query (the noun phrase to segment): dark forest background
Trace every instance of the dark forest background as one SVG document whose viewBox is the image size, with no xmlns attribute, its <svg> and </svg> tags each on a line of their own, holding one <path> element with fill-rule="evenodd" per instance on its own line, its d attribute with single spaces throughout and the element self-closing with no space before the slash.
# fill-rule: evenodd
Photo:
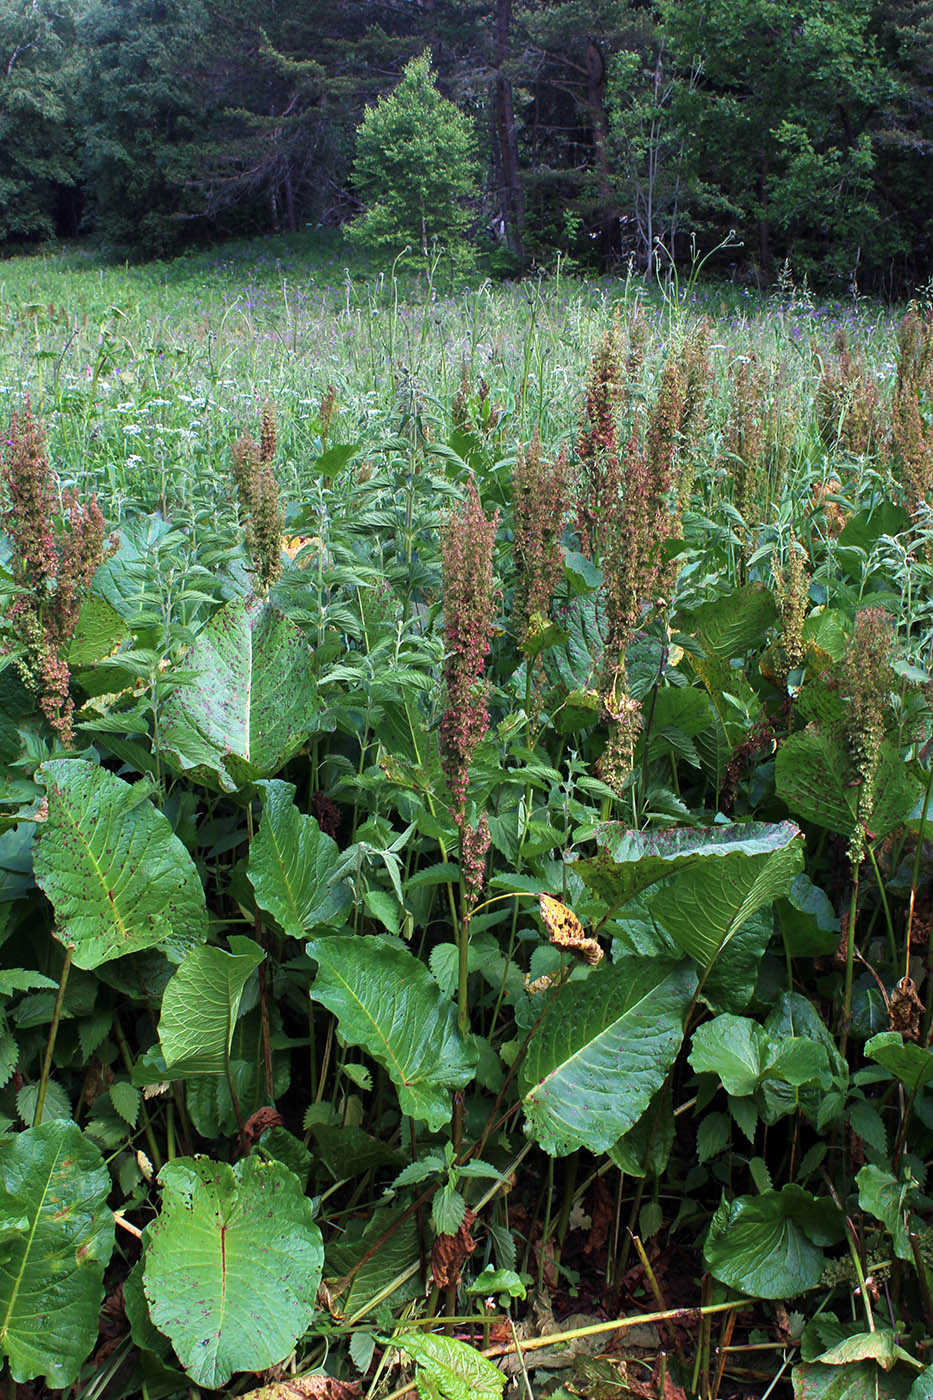
<svg viewBox="0 0 933 1400">
<path fill-rule="evenodd" d="M 769 282 L 785 262 L 820 284 L 900 297 L 933 274 L 933 0 L 646 0 L 176 0 L 0 0 L 0 248 L 53 237 L 93 236 L 118 256 L 166 256 L 186 245 L 221 238 L 344 224 L 364 211 L 353 175 L 356 130 L 367 106 L 394 88 L 408 59 L 429 49 L 440 90 L 471 120 L 482 177 L 470 208 L 471 236 L 504 273 L 550 263 L 558 250 L 581 267 L 649 266 L 659 242 L 680 261 L 714 246 L 735 230 L 734 277 Z"/>
</svg>

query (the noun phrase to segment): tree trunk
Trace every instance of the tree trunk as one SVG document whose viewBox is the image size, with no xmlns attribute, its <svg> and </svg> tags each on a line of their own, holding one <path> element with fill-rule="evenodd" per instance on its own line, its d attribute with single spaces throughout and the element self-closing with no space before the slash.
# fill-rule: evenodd
<svg viewBox="0 0 933 1400">
<path fill-rule="evenodd" d="M 494 65 L 496 72 L 493 91 L 493 108 L 501 175 L 500 204 L 508 249 L 521 260 L 524 255 L 521 227 L 523 212 L 523 200 L 520 182 L 512 84 L 504 69 L 509 58 L 512 0 L 496 0 Z"/>
<path fill-rule="evenodd" d="M 605 101 L 606 64 L 603 53 L 594 38 L 588 37 L 586 49 L 587 99 L 592 129 L 597 179 L 601 208 L 601 240 L 603 256 L 610 257 L 618 251 L 618 225 L 612 191 L 611 174 L 608 155 L 609 132 Z"/>
<path fill-rule="evenodd" d="M 770 239 L 770 228 L 767 209 L 768 201 L 767 179 L 769 170 L 767 154 L 763 152 L 762 156 L 758 182 L 760 215 L 758 228 L 759 240 L 759 257 L 761 265 L 761 274 L 763 278 L 768 279 L 771 260 Z"/>
</svg>

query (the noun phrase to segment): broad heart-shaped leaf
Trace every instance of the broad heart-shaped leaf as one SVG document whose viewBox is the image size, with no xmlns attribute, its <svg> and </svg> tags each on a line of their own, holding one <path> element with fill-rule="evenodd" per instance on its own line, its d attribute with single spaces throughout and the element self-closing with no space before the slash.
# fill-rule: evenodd
<svg viewBox="0 0 933 1400">
<path fill-rule="evenodd" d="M 311 654 L 296 624 L 267 602 L 237 598 L 222 607 L 205 626 L 181 664 L 199 673 L 196 681 L 171 693 L 163 708 L 159 735 L 163 750 L 180 771 L 207 786 L 231 793 L 258 779 L 272 777 L 301 746 L 311 732 L 320 707 Z"/>
<path fill-rule="evenodd" d="M 520 1074 L 527 1129 L 549 1155 L 563 1155 L 583 1146 L 595 1153 L 607 1150 L 636 1123 L 663 1082 L 683 1039 L 683 1017 L 697 984 L 693 969 L 684 963 L 647 959 L 623 961 L 610 968 L 594 970 L 584 981 L 569 981 L 554 998 L 529 1046 Z"/>
<path fill-rule="evenodd" d="M 258 783 L 263 799 L 263 812 L 259 830 L 250 847 L 247 873 L 260 908 L 272 916 L 286 934 L 295 938 L 305 937 L 317 925 L 339 923 L 352 901 L 344 878 L 344 870 L 336 842 L 322 830 L 313 816 L 300 813 L 294 803 L 295 786 L 276 780 Z"/>
<path fill-rule="evenodd" d="M 153 1323 L 168 1336 L 189 1377 L 198 1385 L 217 1388 L 225 1384 L 236 1370 L 260 1371 L 284 1361 L 311 1321 L 323 1264 L 323 1245 L 310 1202 L 296 1176 L 280 1163 L 249 1156 L 232 1167 L 202 1157 L 177 1159 L 163 1168 L 159 1177 L 163 1190 L 161 1215 L 147 1227 L 143 1283 Z"/>
<path fill-rule="evenodd" d="M 758 1196 L 739 1197 L 730 1204 L 723 1200 L 713 1217 L 704 1250 L 705 1261 L 713 1276 L 736 1290 L 761 1298 L 790 1298 L 818 1284 L 823 1268 L 823 1246 L 839 1242 L 843 1235 L 842 1219 L 829 1200 L 820 1201 L 793 1183 L 778 1191 L 767 1191 Z"/>
<path fill-rule="evenodd" d="M 145 785 L 132 786 L 97 765 L 78 759 L 58 759 L 45 762 L 36 771 L 48 794 L 48 820 L 41 828 L 35 858 L 35 879 L 54 906 L 57 937 L 72 948 L 75 966 L 89 971 L 112 959 L 156 945 L 174 962 L 207 935 L 207 915 L 203 890 L 194 862 L 164 815 L 152 807 Z"/>
<path fill-rule="evenodd" d="M 678 945 L 704 969 L 708 969 L 722 949 L 755 912 L 786 895 L 803 862 L 802 835 L 794 823 L 784 822 L 765 828 L 749 840 L 736 839 L 729 850 L 714 859 L 707 859 L 679 871 L 651 900 L 650 910 Z"/>
<path fill-rule="evenodd" d="M 753 823 L 705 828 L 676 828 L 643 832 L 633 831 L 622 823 L 607 823 L 597 829 L 597 856 L 575 862 L 573 869 L 613 911 L 649 887 L 687 867 L 735 854 L 768 855 L 797 834 L 797 828 L 788 823 Z"/>
<path fill-rule="evenodd" d="M 698 634 L 706 651 L 723 660 L 735 658 L 763 645 L 767 632 L 777 613 L 775 601 L 771 593 L 760 583 L 752 583 L 732 590 L 703 604 L 692 611 L 682 624 L 685 630 Z"/>
<path fill-rule="evenodd" d="M 243 936 L 229 937 L 230 953 L 218 947 L 204 945 L 193 950 L 180 965 L 164 990 L 158 1034 L 170 1078 L 198 1074 L 224 1074 L 243 989 L 253 970 L 263 961 L 265 954 L 255 942 Z"/>
<path fill-rule="evenodd" d="M 477 1051 L 460 1036 L 454 1004 L 442 992 L 425 965 L 406 950 L 377 936 L 336 936 L 309 941 L 306 952 L 318 962 L 318 973 L 309 995 L 337 1015 L 341 1037 L 348 1045 L 360 1045 L 387 1070 L 398 1091 L 401 1112 L 427 1124 L 432 1132 L 439 1132 L 451 1118 L 450 1090 L 464 1088 L 473 1077 L 477 1062 Z"/>
<path fill-rule="evenodd" d="M 933 1051 L 905 1041 L 900 1033 L 895 1031 L 885 1031 L 875 1035 L 865 1045 L 866 1057 L 873 1059 L 911 1090 L 917 1090 L 933 1078 Z"/>
<path fill-rule="evenodd" d="M 842 1365 L 825 1365 L 818 1362 L 806 1363 L 796 1366 L 792 1373 L 794 1400 L 905 1400 L 912 1391 L 913 1372 L 905 1366 L 897 1366 L 890 1372 L 883 1371 L 874 1361 L 866 1360 Z"/>
<path fill-rule="evenodd" d="M 54 1121 L 0 1138 L 0 1351 L 9 1358 L 12 1377 L 19 1383 L 43 1376 L 51 1390 L 71 1386 L 97 1339 L 103 1275 L 113 1249 L 114 1224 L 107 1202 L 112 1183 L 99 1151 L 72 1122 Z"/>
<path fill-rule="evenodd" d="M 418 1333 L 411 1332 L 391 1339 L 391 1345 L 398 1348 L 416 1362 L 416 1381 L 421 1400 L 501 1400 L 506 1377 L 493 1363 L 472 1347 L 456 1339 L 435 1333 Z"/>
<path fill-rule="evenodd" d="M 851 835 L 856 819 L 858 789 L 846 786 L 846 775 L 849 766 L 844 749 L 811 724 L 805 729 L 789 736 L 779 747 L 775 762 L 775 782 L 777 793 L 793 814 L 839 835 Z"/>
</svg>

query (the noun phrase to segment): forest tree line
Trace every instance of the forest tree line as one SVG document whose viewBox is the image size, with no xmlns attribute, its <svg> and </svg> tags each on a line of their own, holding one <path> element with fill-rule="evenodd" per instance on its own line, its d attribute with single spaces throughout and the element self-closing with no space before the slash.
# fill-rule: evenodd
<svg viewBox="0 0 933 1400">
<path fill-rule="evenodd" d="M 933 275 L 933 0 L 526 0 L 211 0 L 0 0 L 0 247 L 49 238 L 91 235 L 122 256 L 163 256 L 204 240 L 345 224 L 366 212 L 354 165 L 357 130 L 368 107 L 395 88 L 412 57 L 428 52 L 438 86 L 470 123 L 478 179 L 470 203 L 470 235 L 505 272 L 551 263 L 558 250 L 577 265 L 649 267 L 656 256 L 684 258 L 734 237 L 719 264 L 750 280 L 771 281 L 784 263 L 822 283 L 898 296 Z"/>
</svg>

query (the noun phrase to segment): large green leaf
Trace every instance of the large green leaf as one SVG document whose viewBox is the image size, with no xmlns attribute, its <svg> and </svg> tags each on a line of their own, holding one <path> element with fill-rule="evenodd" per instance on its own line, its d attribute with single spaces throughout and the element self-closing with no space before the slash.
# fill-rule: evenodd
<svg viewBox="0 0 933 1400">
<path fill-rule="evenodd" d="M 578 861 L 573 868 L 613 911 L 649 887 L 689 867 L 731 856 L 768 856 L 784 846 L 799 833 L 791 823 L 750 823 L 709 828 L 678 828 L 640 832 L 631 830 L 622 823 L 606 823 L 597 830 L 597 856 Z"/>
<path fill-rule="evenodd" d="M 145 785 L 132 786 L 98 766 L 75 758 L 45 761 L 37 771 L 48 795 L 48 820 L 41 827 L 35 858 L 35 878 L 54 906 L 57 936 L 73 949 L 74 965 L 88 971 L 108 961 L 156 945 L 176 963 L 207 934 L 207 916 L 203 890 L 194 862 L 164 816 L 151 805 Z"/>
<path fill-rule="evenodd" d="M 321 709 L 313 667 L 313 658 L 296 624 L 270 604 L 257 600 L 234 599 L 213 616 L 181 663 L 199 674 L 193 683 L 170 694 L 163 707 L 160 729 L 161 748 L 180 771 L 206 785 L 230 793 L 256 780 L 274 775 L 306 740 Z"/>
<path fill-rule="evenodd" d="M 688 964 L 646 959 L 626 961 L 592 972 L 584 981 L 567 983 L 553 1000 L 531 1042 L 520 1072 L 527 1128 L 547 1153 L 561 1156 L 583 1145 L 593 1152 L 606 1151 L 634 1125 L 660 1087 L 680 1047 L 683 1034 L 683 1017 L 696 986 L 695 974 Z"/>
<path fill-rule="evenodd" d="M 827 1365 L 819 1362 L 805 1363 L 794 1367 L 792 1376 L 795 1400 L 905 1400 L 911 1390 L 913 1374 L 907 1367 L 900 1366 L 886 1373 L 872 1359 L 843 1365 Z"/>
<path fill-rule="evenodd" d="M 912 1091 L 919 1089 L 933 1078 L 933 1051 L 905 1041 L 898 1031 L 885 1031 L 875 1035 L 865 1044 L 865 1054 L 886 1069 Z"/>
<path fill-rule="evenodd" d="M 416 1362 L 416 1382 L 421 1400 L 500 1400 L 506 1379 L 505 1374 L 474 1348 L 457 1339 L 435 1333 L 418 1333 L 410 1332 L 391 1338 L 391 1345 L 398 1348 Z"/>
<path fill-rule="evenodd" d="M 763 645 L 767 632 L 777 613 L 774 597 L 761 583 L 750 583 L 721 595 L 701 605 L 685 617 L 683 625 L 699 636 L 707 652 L 723 660 L 735 658 Z"/>
<path fill-rule="evenodd" d="M 263 961 L 265 954 L 257 944 L 244 936 L 234 935 L 229 938 L 230 952 L 214 946 L 202 946 L 195 949 L 184 959 L 165 989 L 158 1031 L 167 1070 L 171 1078 L 197 1074 L 224 1075 L 243 989 L 252 972 Z"/>
<path fill-rule="evenodd" d="M 737 1098 L 746 1098 L 763 1089 L 758 1105 L 765 1122 L 772 1123 L 799 1107 L 799 1089 L 810 1084 L 821 1097 L 832 1083 L 829 1055 L 825 1046 L 809 1036 L 773 1035 L 768 1029 L 747 1018 L 726 1014 L 700 1026 L 694 1035 L 690 1061 L 695 1071 L 716 1073 L 727 1094 Z"/>
<path fill-rule="evenodd" d="M 740 1197 L 730 1204 L 723 1199 L 712 1220 L 704 1251 L 706 1263 L 713 1276 L 736 1290 L 761 1298 L 790 1298 L 818 1284 L 823 1268 L 823 1247 L 838 1242 L 844 1233 L 839 1213 L 828 1200 L 820 1201 L 793 1183 L 778 1191 L 765 1191 L 761 1195 Z"/>
<path fill-rule="evenodd" d="M 734 841 L 714 859 L 708 858 L 680 870 L 651 900 L 650 910 L 678 945 L 706 970 L 721 951 L 757 910 L 772 903 L 786 894 L 803 863 L 801 832 L 792 822 L 764 826 L 748 839 L 741 839 L 741 826 L 733 830 Z"/>
<path fill-rule="evenodd" d="M 345 871 L 336 842 L 321 830 L 314 817 L 300 813 L 294 803 L 295 786 L 276 780 L 259 784 L 263 797 L 263 813 L 259 831 L 251 845 L 247 873 L 260 908 L 272 916 L 286 934 L 295 938 L 305 937 L 317 925 L 339 923 L 352 901 L 345 880 Z"/>
<path fill-rule="evenodd" d="M 224 1385 L 235 1371 L 265 1369 L 284 1361 L 311 1321 L 323 1263 L 323 1248 L 311 1201 L 304 1196 L 298 1178 L 280 1163 L 249 1156 L 232 1167 L 203 1158 L 178 1158 L 161 1170 L 162 1208 L 158 1219 L 148 1227 L 143 1282 L 152 1321 L 169 1339 L 194 1383 L 215 1388 Z"/>
<path fill-rule="evenodd" d="M 840 745 L 812 726 L 787 737 L 779 747 L 775 763 L 775 782 L 777 793 L 795 815 L 840 835 L 849 836 L 853 829 L 859 789 L 846 786 L 846 776 L 849 767 L 845 753 Z"/>
<path fill-rule="evenodd" d="M 71 1386 L 97 1338 L 103 1276 L 113 1248 L 114 1226 L 107 1199 L 112 1184 L 99 1150 L 71 1123 L 55 1120 L 0 1139 L 0 1350 L 9 1358 L 12 1377 L 22 1383 L 42 1375 L 52 1390 Z"/>
<path fill-rule="evenodd" d="M 451 1109 L 449 1090 L 464 1088 L 474 1076 L 477 1060 L 476 1049 L 465 1042 L 458 1029 L 455 1006 L 439 989 L 426 966 L 408 951 L 377 936 L 340 936 L 309 941 L 306 952 L 318 962 L 318 972 L 310 996 L 337 1015 L 342 1039 L 348 1044 L 362 1046 L 386 1069 L 397 1089 L 402 1113 L 427 1123 L 432 1132 L 438 1132 L 450 1121 Z"/>
</svg>

